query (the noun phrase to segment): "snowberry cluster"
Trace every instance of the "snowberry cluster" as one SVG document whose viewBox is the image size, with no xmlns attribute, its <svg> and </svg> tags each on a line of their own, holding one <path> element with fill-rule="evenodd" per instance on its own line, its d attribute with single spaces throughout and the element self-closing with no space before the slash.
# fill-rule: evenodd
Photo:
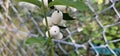
<svg viewBox="0 0 120 56">
<path fill-rule="evenodd" d="M 53 37 L 55 39 L 62 39 L 63 38 L 63 34 L 60 32 L 60 28 L 57 26 L 56 25 L 60 24 L 62 22 L 63 18 L 63 13 L 61 11 L 57 10 L 58 11 L 54 11 L 51 16 L 52 17 L 47 17 L 48 25 L 50 29 L 49 29 L 51 37 Z M 46 27 L 46 22 L 44 17 L 43 19 L 43 23 Z M 48 31 L 46 31 L 46 35 L 48 38 Z"/>
<path fill-rule="evenodd" d="M 66 13 L 66 10 L 68 7 L 64 5 L 54 5 L 54 9 L 58 9 L 52 13 L 51 17 L 47 17 L 48 25 L 50 29 L 49 28 L 50 34 L 50 36 L 54 38 L 55 39 L 62 39 L 63 37 L 63 35 L 60 31 L 60 29 L 57 25 L 63 26 L 66 22 L 64 18 L 62 17 L 64 17 L 64 13 Z M 55 1 L 53 0 L 49 1 L 47 0 L 43 0 L 44 2 L 45 7 L 48 8 L 48 6 L 49 2 Z M 78 10 L 72 7 L 69 7 L 73 12 L 77 11 Z M 44 17 L 43 22 L 43 23 L 46 27 L 46 22 Z M 48 31 L 46 31 L 46 35 L 48 38 Z M 42 0 L 38 0 L 40 1 Z M 67 14 L 67 16 L 68 16 L 68 15 Z M 64 19 L 64 20 L 63 21 L 63 19 Z"/>
</svg>

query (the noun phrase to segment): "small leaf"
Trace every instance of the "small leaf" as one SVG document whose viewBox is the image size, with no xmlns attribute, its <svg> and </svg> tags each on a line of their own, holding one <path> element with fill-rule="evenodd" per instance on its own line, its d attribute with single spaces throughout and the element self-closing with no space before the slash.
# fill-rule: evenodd
<svg viewBox="0 0 120 56">
<path fill-rule="evenodd" d="M 70 17 L 68 13 L 63 13 L 63 19 L 66 20 L 74 20 L 71 16 Z"/>
<path fill-rule="evenodd" d="M 91 36 L 92 37 L 100 37 L 102 35 L 97 31 L 96 31 L 92 33 Z"/>
<path fill-rule="evenodd" d="M 117 31 L 116 30 L 112 30 L 110 31 L 111 33 L 109 34 L 113 35 L 116 35 Z"/>
<path fill-rule="evenodd" d="M 52 6 L 51 5 L 50 9 L 54 9 L 56 7 Z M 48 5 L 51 1 L 52 3 L 52 0 L 48 0 Z"/>
<path fill-rule="evenodd" d="M 93 42 L 98 45 L 104 44 L 103 43 L 103 41 L 98 40 L 94 40 Z"/>
<path fill-rule="evenodd" d="M 116 26 L 112 27 L 112 30 L 118 30 L 118 28 L 119 27 Z"/>
<path fill-rule="evenodd" d="M 114 44 L 109 44 L 109 45 L 113 50 L 115 48 Z"/>
<path fill-rule="evenodd" d="M 120 35 L 118 34 L 116 34 L 116 37 L 120 38 Z"/>
<path fill-rule="evenodd" d="M 56 5 L 64 5 L 73 7 L 81 11 L 84 11 L 88 9 L 88 8 L 85 3 L 79 0 L 74 1 L 72 0 L 55 0 L 49 3 L 49 7 Z"/>
<path fill-rule="evenodd" d="M 41 44 L 42 45 L 45 43 L 45 39 L 42 37 L 36 37 L 38 38 L 34 37 L 30 37 L 32 38 L 28 38 L 25 42 L 27 44 L 31 45 L 37 43 Z"/>
<path fill-rule="evenodd" d="M 89 35 L 89 33 L 87 29 L 85 29 L 81 32 L 84 33 L 82 34 Z"/>
<path fill-rule="evenodd" d="M 113 39 L 112 36 L 107 36 L 108 41 L 109 40 L 112 40 Z"/>
<path fill-rule="evenodd" d="M 39 0 L 16 0 L 19 2 L 26 2 L 31 3 L 39 7 L 41 7 L 41 4 Z"/>
</svg>

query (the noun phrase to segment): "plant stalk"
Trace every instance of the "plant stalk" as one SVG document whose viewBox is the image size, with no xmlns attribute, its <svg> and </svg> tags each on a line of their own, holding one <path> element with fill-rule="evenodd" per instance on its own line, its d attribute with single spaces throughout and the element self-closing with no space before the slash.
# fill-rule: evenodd
<svg viewBox="0 0 120 56">
<path fill-rule="evenodd" d="M 42 0 L 42 4 L 44 13 L 45 20 L 48 33 L 48 38 L 45 44 L 48 44 L 50 47 L 50 56 L 54 56 L 54 51 L 52 38 L 51 38 L 49 29 L 47 17 L 46 12 L 47 10 L 45 9 L 47 9 L 44 4 L 44 1 Z"/>
</svg>

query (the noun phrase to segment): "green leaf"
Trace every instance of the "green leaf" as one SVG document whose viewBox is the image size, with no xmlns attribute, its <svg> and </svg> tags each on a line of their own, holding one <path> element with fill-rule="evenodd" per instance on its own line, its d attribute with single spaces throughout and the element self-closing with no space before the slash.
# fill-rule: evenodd
<svg viewBox="0 0 120 56">
<path fill-rule="evenodd" d="M 92 41 L 97 44 L 99 44 L 103 42 L 104 41 L 97 40 Z"/>
<path fill-rule="evenodd" d="M 111 43 L 111 44 L 108 45 L 113 49 L 115 48 L 114 44 Z"/>
<path fill-rule="evenodd" d="M 73 7 L 81 11 L 84 11 L 88 9 L 88 8 L 85 3 L 79 0 L 75 1 L 71 0 L 55 0 L 49 3 L 49 7 L 56 5 L 64 5 Z"/>
<path fill-rule="evenodd" d="M 82 31 L 84 33 L 82 34 L 89 35 L 89 33 L 87 29 L 86 29 Z"/>
<path fill-rule="evenodd" d="M 111 30 L 110 33 L 112 35 L 116 35 L 117 31 L 115 30 Z"/>
<path fill-rule="evenodd" d="M 31 45 L 36 43 L 40 43 L 38 44 L 43 45 L 45 43 L 46 39 L 42 37 L 30 37 L 32 38 L 28 38 L 25 42 L 27 44 Z"/>
<path fill-rule="evenodd" d="M 113 39 L 112 36 L 107 36 L 108 41 L 109 40 L 112 40 Z"/>
<path fill-rule="evenodd" d="M 90 0 L 91 3 L 96 3 L 98 1 L 96 0 Z"/>
<path fill-rule="evenodd" d="M 73 51 L 71 51 L 70 54 L 70 56 L 76 56 L 76 53 Z"/>
<path fill-rule="evenodd" d="M 114 30 L 118 30 L 118 28 L 119 27 L 115 26 L 111 28 Z"/>
<path fill-rule="evenodd" d="M 91 36 L 92 37 L 100 37 L 102 35 L 97 31 L 96 31 L 92 33 Z"/>
<path fill-rule="evenodd" d="M 110 29 L 108 29 L 107 28 L 106 33 L 110 33 Z"/>
<path fill-rule="evenodd" d="M 116 37 L 120 38 L 120 35 L 118 34 L 116 34 Z"/>
<path fill-rule="evenodd" d="M 39 7 L 41 7 L 41 2 L 37 0 L 16 0 L 19 2 L 26 2 L 31 3 L 38 6 Z"/>
</svg>

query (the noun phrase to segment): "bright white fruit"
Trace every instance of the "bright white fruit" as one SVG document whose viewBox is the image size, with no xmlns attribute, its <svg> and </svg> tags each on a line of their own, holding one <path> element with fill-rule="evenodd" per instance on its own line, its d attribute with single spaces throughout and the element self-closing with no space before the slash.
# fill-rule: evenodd
<svg viewBox="0 0 120 56">
<path fill-rule="evenodd" d="M 63 35 L 60 31 L 57 35 L 52 36 L 54 39 L 58 39 L 59 40 L 63 38 Z M 48 38 L 48 30 L 46 33 L 46 37 Z"/>
<path fill-rule="evenodd" d="M 55 11 L 53 12 L 51 17 L 54 24 L 59 24 L 63 18 L 63 13 L 60 11 Z"/>
<path fill-rule="evenodd" d="M 50 29 L 50 34 L 51 36 L 55 36 L 55 35 L 59 34 L 60 30 L 58 26 L 52 26 Z"/>
<path fill-rule="evenodd" d="M 46 37 L 49 37 L 48 32 L 47 30 L 46 33 Z"/>
<path fill-rule="evenodd" d="M 70 9 L 72 12 L 76 12 L 78 10 L 76 8 L 72 7 L 70 7 Z"/>
<path fill-rule="evenodd" d="M 77 30 L 79 32 L 83 31 L 83 28 L 78 27 Z"/>
<path fill-rule="evenodd" d="M 44 6 L 47 7 L 48 7 L 48 0 L 44 0 Z"/>
<path fill-rule="evenodd" d="M 52 20 L 52 18 L 51 17 L 47 17 L 48 25 L 49 26 L 51 27 L 53 25 Z M 43 23 L 46 27 L 46 22 L 44 17 L 43 19 Z"/>
<path fill-rule="evenodd" d="M 65 11 L 67 7 L 64 5 L 54 5 L 55 8 L 63 12 Z"/>
<path fill-rule="evenodd" d="M 55 36 L 54 37 L 54 38 L 59 40 L 63 38 L 63 35 L 60 31 L 59 34 Z"/>
</svg>

